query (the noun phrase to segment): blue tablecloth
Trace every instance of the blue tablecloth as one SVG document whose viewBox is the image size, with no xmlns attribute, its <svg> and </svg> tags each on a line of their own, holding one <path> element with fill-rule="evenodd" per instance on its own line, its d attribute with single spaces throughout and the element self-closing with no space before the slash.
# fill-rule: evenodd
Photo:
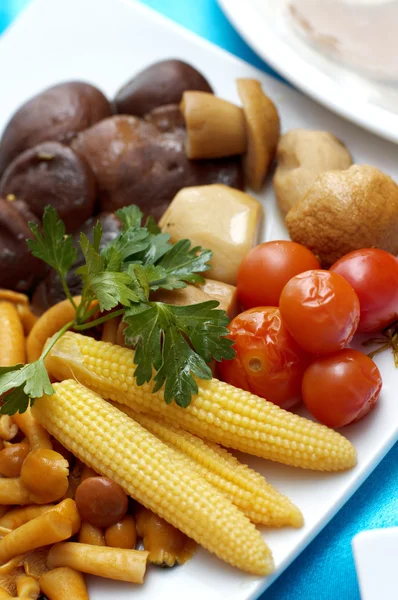
<svg viewBox="0 0 398 600">
<path fill-rule="evenodd" d="M 270 588 L 260 599 L 262 600 L 360 600 L 351 548 L 351 540 L 356 533 L 368 529 L 398 525 L 398 443 L 389 453 L 380 465 L 346 505 L 315 540 Z M 230 25 L 218 7 L 216 0 L 140 0 L 144 3 L 270 74 L 277 75 L 243 41 Z M 1 33 L 29 0 L 0 0 L 0 33 Z"/>
</svg>

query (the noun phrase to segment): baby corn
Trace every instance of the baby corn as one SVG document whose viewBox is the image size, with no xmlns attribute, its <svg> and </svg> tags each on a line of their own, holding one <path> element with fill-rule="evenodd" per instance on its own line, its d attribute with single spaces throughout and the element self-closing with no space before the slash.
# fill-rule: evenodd
<svg viewBox="0 0 398 600">
<path fill-rule="evenodd" d="M 79 459 L 99 473 L 109 477 L 122 486 L 126 492 L 219 557 L 237 567 L 255 574 L 264 575 L 272 571 L 273 563 L 270 551 L 254 526 L 237 508 L 193 470 L 181 464 L 176 452 L 131 419 L 94 393 L 72 379 L 53 385 L 56 391 L 53 396 L 45 396 L 35 401 L 33 414 L 43 426 Z"/>
<path fill-rule="evenodd" d="M 184 409 L 174 404 L 166 405 L 162 391 L 152 393 L 152 382 L 137 387 L 134 377 L 134 351 L 97 340 L 68 331 L 56 344 L 47 358 L 47 368 L 58 380 L 73 377 L 105 398 L 116 401 L 137 411 L 160 415 L 165 419 L 198 436 L 234 449 L 279 462 L 303 468 L 325 471 L 337 471 L 349 468 L 356 464 L 356 451 L 348 440 L 333 430 L 283 410 L 274 404 L 256 396 L 215 379 L 208 381 L 198 381 L 199 393 L 193 397 L 190 405 Z"/>
<path fill-rule="evenodd" d="M 245 513 L 251 521 L 269 526 L 278 527 L 289 525 L 299 527 L 303 524 L 303 518 L 301 513 L 290 501 L 269 484 L 261 476 L 252 478 L 252 474 L 259 475 L 247 466 L 239 462 L 232 454 L 212 443 L 207 443 L 190 433 L 165 423 L 160 420 L 146 414 L 136 413 L 131 409 L 120 405 L 115 405 L 121 410 L 163 441 L 178 450 L 187 460 L 190 467 L 194 469 L 228 498 L 233 503 Z"/>
</svg>

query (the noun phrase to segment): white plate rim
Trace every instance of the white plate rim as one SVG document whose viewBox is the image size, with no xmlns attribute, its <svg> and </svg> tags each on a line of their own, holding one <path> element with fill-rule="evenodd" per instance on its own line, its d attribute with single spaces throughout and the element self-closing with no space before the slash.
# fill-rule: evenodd
<svg viewBox="0 0 398 600">
<path fill-rule="evenodd" d="M 267 27 L 265 32 L 266 22 L 258 17 L 258 13 L 255 8 L 253 0 L 247 0 L 243 3 L 239 0 L 217 0 L 225 15 L 247 43 L 252 47 L 261 58 L 267 62 L 278 72 L 300 90 L 339 115 L 391 141 L 398 143 L 398 115 L 361 98 L 360 94 L 345 94 L 340 86 L 316 67 L 308 63 L 279 37 L 272 27 Z"/>
<path fill-rule="evenodd" d="M 255 589 L 247 595 L 239 596 L 240 600 L 254 600 L 259 597 L 317 535 L 340 509 L 360 486 L 392 447 L 398 439 L 398 426 L 387 438 L 383 439 L 383 444 L 378 451 L 374 453 L 366 468 L 364 466 L 357 472 L 355 480 L 333 505 L 324 513 L 321 520 L 294 550 L 279 564 L 277 572 L 263 581 L 259 581 Z M 201 46 L 241 67 L 245 66 L 249 67 L 247 63 L 197 35 L 135 0 L 118 0 L 118 3 L 127 6 L 133 11 L 146 17 L 190 41 L 196 46 Z M 25 21 L 29 16 L 30 12 L 39 8 L 43 9 L 51 0 L 34 0 L 23 12 Z M 0 37 L 0 42 L 13 32 L 21 17 L 5 31 L 5 35 Z M 271 79 L 271 77 L 250 66 L 251 71 L 256 71 L 264 79 Z M 103 0 L 108 3 L 112 0 Z M 0 43 L 0 52 L 2 47 Z"/>
</svg>

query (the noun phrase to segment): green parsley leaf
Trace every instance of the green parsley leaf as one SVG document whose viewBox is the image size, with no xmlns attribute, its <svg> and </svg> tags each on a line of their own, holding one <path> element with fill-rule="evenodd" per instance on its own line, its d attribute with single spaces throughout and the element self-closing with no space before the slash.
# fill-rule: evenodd
<svg viewBox="0 0 398 600">
<path fill-rule="evenodd" d="M 135 284 L 131 277 L 128 273 L 109 272 L 103 272 L 87 278 L 87 288 L 93 293 L 99 304 L 100 311 L 110 310 L 120 303 L 124 306 L 128 306 L 132 302 L 139 302 L 139 295 L 131 288 Z"/>
<path fill-rule="evenodd" d="M 102 223 L 98 220 L 95 225 L 93 229 L 93 246 L 96 251 L 99 252 L 101 242 L 103 233 Z"/>
<path fill-rule="evenodd" d="M 226 337 L 229 332 L 227 328 L 229 321 L 227 314 L 222 310 L 216 310 L 219 303 L 214 300 L 188 306 L 170 306 L 170 310 L 174 316 L 178 325 L 179 329 L 185 333 L 197 353 L 208 363 L 213 358 L 218 362 L 224 359 L 231 359 L 235 357 L 235 352 L 233 348 L 233 341 Z"/>
<path fill-rule="evenodd" d="M 29 396 L 25 393 L 23 389 L 23 384 L 10 392 L 5 396 L 3 400 L 3 404 L 0 409 L 0 414 L 7 414 L 11 416 L 17 413 L 17 412 L 21 413 L 26 412 L 29 406 L 30 400 Z"/>
<path fill-rule="evenodd" d="M 136 365 L 135 374 L 138 386 L 152 379 L 154 368 L 155 372 L 153 392 L 164 386 L 164 396 L 167 403 L 174 401 L 183 408 L 189 405 L 191 398 L 198 390 L 195 378 L 204 379 L 211 379 L 212 373 L 207 363 L 213 358 L 220 360 L 233 357 L 232 341 L 223 337 L 228 334 L 227 324 L 228 318 L 223 311 L 214 309 L 219 305 L 215 300 L 186 307 L 168 305 L 158 302 L 142 303 L 136 307 L 126 309 L 124 320 L 127 325 L 125 336 L 127 343 L 135 347 L 134 361 Z M 206 340 L 199 339 L 205 332 Z"/>
<path fill-rule="evenodd" d="M 12 371 L 7 368 L 0 368 L 0 396 L 9 392 L 5 397 L 3 406 L 0 409 L 0 413 L 13 414 L 18 411 L 24 412 L 31 401 L 46 394 L 50 395 L 54 393 L 43 359 L 38 360 L 25 366 L 19 365 L 15 366 Z"/>
<path fill-rule="evenodd" d="M 210 269 L 209 262 L 213 253 L 209 250 L 204 250 L 200 247 L 189 248 L 191 245 L 189 240 L 179 240 L 161 259 L 157 264 L 165 269 L 167 276 L 165 280 L 158 286 L 169 290 L 184 287 L 186 283 L 201 283 L 205 280 L 198 273 L 206 271 Z"/>
<path fill-rule="evenodd" d="M 121 230 L 126 231 L 133 228 L 133 229 L 140 228 L 143 216 L 143 214 L 139 208 L 135 205 L 130 205 L 116 211 L 116 215 L 118 216 L 122 223 L 123 229 Z"/>
<path fill-rule="evenodd" d="M 68 272 L 76 260 L 77 256 L 77 251 L 73 244 L 72 236 L 65 235 L 65 226 L 62 220 L 59 219 L 57 212 L 50 204 L 44 209 L 42 233 L 37 224 L 30 222 L 29 227 L 35 238 L 27 239 L 28 246 L 34 256 L 44 261 L 51 267 L 57 271 L 61 278 L 65 279 Z"/>
</svg>

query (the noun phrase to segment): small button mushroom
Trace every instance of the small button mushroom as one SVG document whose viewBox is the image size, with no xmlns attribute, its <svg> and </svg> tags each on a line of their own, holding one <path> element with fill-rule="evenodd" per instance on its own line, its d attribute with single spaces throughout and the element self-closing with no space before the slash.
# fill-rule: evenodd
<svg viewBox="0 0 398 600">
<path fill-rule="evenodd" d="M 51 87 L 34 96 L 19 108 L 7 124 L 0 142 L 0 176 L 8 164 L 23 151 L 44 141 L 55 140 L 66 144 L 79 132 L 112 114 L 111 105 L 99 89 L 87 83 L 73 81 L 59 84 Z"/>
<path fill-rule="evenodd" d="M 46 206 L 51 205 L 56 209 L 60 217 L 64 221 L 68 231 L 76 230 L 87 219 L 92 215 L 96 196 L 96 182 L 90 167 L 84 157 L 79 157 L 72 149 L 57 142 L 45 142 L 26 150 L 20 154 L 9 164 L 0 181 L 0 194 L 4 197 L 12 196 L 18 200 L 24 200 L 31 211 L 41 220 Z"/>
<path fill-rule="evenodd" d="M 36 281 L 43 277 L 47 270 L 45 263 L 32 255 L 26 243 L 26 239 L 32 236 L 27 221 L 20 211 L 15 207 L 13 202 L 0 198 L 0 288 L 8 288 L 24 292 L 30 290 Z M 36 217 L 32 214 L 30 220 L 36 221 Z"/>
<path fill-rule="evenodd" d="M 116 483 L 110 479 L 105 477 L 90 477 L 81 482 L 77 489 L 75 498 L 81 519 L 97 527 L 108 527 L 118 522 L 125 516 L 128 506 L 128 500 L 127 496 L 121 487 Z"/>
<path fill-rule="evenodd" d="M 344 255 L 356 249 L 376 247 L 391 253 L 395 256 L 398 254 L 398 185 L 386 174 L 374 167 L 365 165 L 354 165 L 343 171 L 329 171 L 319 176 L 306 194 L 289 212 L 286 217 L 286 223 L 292 240 L 304 245 L 316 254 L 323 267 L 327 268 Z"/>
<path fill-rule="evenodd" d="M 273 180 L 274 191 L 281 211 L 286 214 L 307 192 L 318 176 L 326 171 L 348 169 L 352 163 L 351 155 L 344 145 L 331 133 L 324 131 L 314 131 L 302 129 L 293 129 L 281 136 L 277 149 L 277 166 Z"/>
<path fill-rule="evenodd" d="M 114 239 L 115 239 L 120 232 L 121 228 L 121 223 L 118 217 L 114 213 L 104 212 L 87 220 L 73 236 L 74 245 L 78 251 L 78 256 L 67 276 L 67 284 L 73 296 L 77 296 L 81 294 L 82 288 L 82 278 L 75 273 L 77 268 L 84 264 L 85 260 L 79 244 L 80 232 L 84 233 L 92 243 L 93 239 L 93 227 L 98 220 L 101 224 L 103 232 L 100 247 L 101 250 Z M 40 315 L 52 306 L 64 300 L 65 296 L 64 290 L 60 279 L 55 270 L 51 269 L 47 276 L 35 289 L 32 300 L 32 307 L 35 313 Z"/>
<path fill-rule="evenodd" d="M 217 158 L 241 154 L 246 151 L 247 143 L 244 114 L 241 108 L 234 104 L 210 94 L 203 92 L 189 91 L 184 93 L 180 106 L 186 124 L 187 132 L 185 144 L 185 150 L 189 159 Z"/>
<path fill-rule="evenodd" d="M 260 82 L 254 79 L 237 79 L 237 87 L 239 96 L 242 102 L 246 125 L 248 146 L 244 161 L 245 178 L 247 185 L 255 191 L 260 191 L 275 154 L 280 132 L 280 122 L 278 113 L 275 105 L 269 97 L 264 94 Z"/>
<path fill-rule="evenodd" d="M 262 208 L 260 203 L 248 194 L 233 189 L 223 185 L 211 185 L 186 188 L 179 192 L 160 221 L 161 229 L 170 234 L 173 242 L 186 238 L 190 239 L 193 246 L 198 245 L 213 250 L 213 256 L 210 262 L 211 269 L 207 274 L 212 278 L 222 282 L 234 285 L 236 283 L 237 273 L 240 263 L 255 243 L 262 215 Z"/>
<path fill-rule="evenodd" d="M 199 90 L 211 93 L 212 89 L 206 79 L 194 67 L 180 60 L 171 59 L 158 62 L 151 65 L 136 75 L 117 92 L 114 102 L 117 112 L 121 114 L 130 114 L 138 116 L 142 116 L 157 107 L 169 104 L 178 104 L 185 90 Z"/>
<path fill-rule="evenodd" d="M 61 499 L 66 493 L 69 483 L 68 479 L 69 469 L 69 465 L 62 455 L 52 450 L 44 448 L 39 448 L 30 452 L 23 463 L 21 470 L 21 481 L 28 491 L 32 501 L 39 504 L 43 504 Z"/>
<path fill-rule="evenodd" d="M 182 188 L 188 186 L 215 183 L 222 183 L 241 189 L 243 185 L 243 177 L 240 157 L 195 161 L 190 161 L 184 151 L 185 130 L 179 127 L 167 132 L 162 132 L 152 123 L 128 115 L 118 115 L 107 119 L 80 133 L 73 142 L 72 148 L 86 157 L 97 179 L 99 187 L 99 199 L 101 210 L 112 212 L 126 205 L 126 201 L 137 204 L 146 215 L 151 214 L 155 219 L 159 219 L 175 195 Z"/>
</svg>

